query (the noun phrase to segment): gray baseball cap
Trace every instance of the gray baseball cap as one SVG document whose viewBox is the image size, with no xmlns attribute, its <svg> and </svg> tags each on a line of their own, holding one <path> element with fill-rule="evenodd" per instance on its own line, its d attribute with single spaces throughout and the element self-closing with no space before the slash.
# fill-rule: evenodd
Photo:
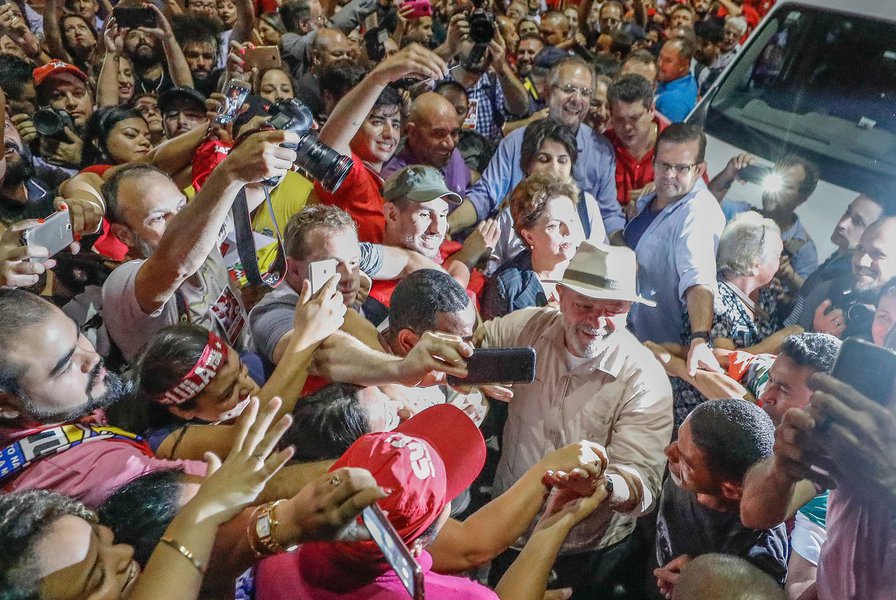
<svg viewBox="0 0 896 600">
<path fill-rule="evenodd" d="M 438 198 L 444 198 L 447 202 L 457 204 L 462 202 L 462 197 L 448 188 L 441 173 L 436 168 L 426 165 L 411 165 L 398 170 L 385 180 L 383 187 L 383 197 L 388 201 L 403 199 L 421 203 L 429 202 Z"/>
</svg>

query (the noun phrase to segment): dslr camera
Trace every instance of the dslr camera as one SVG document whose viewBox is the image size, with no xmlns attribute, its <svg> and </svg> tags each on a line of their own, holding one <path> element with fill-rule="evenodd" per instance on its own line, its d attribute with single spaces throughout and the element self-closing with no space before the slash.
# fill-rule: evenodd
<svg viewBox="0 0 896 600">
<path fill-rule="evenodd" d="M 67 142 L 68 138 L 65 132 L 66 126 L 73 131 L 75 127 L 74 122 L 71 116 L 65 111 L 49 107 L 42 107 L 35 112 L 32 118 L 32 122 L 36 130 L 41 136 Z"/>
<path fill-rule="evenodd" d="M 269 128 L 295 132 L 301 136 L 298 144 L 283 144 L 297 152 L 296 165 L 313 179 L 319 181 L 326 190 L 333 192 L 337 190 L 353 166 L 352 158 L 340 154 L 319 140 L 311 130 L 313 116 L 309 108 L 294 98 L 273 105 L 269 112 L 271 116 L 265 123 Z M 264 181 L 265 185 L 276 185 L 280 179 Z"/>
<path fill-rule="evenodd" d="M 838 293 L 834 293 L 831 298 L 831 306 L 828 312 L 838 309 L 843 311 L 847 325 L 851 329 L 856 328 L 860 330 L 869 330 L 876 310 L 872 307 L 876 304 L 876 295 L 851 289 L 847 289 Z"/>
<path fill-rule="evenodd" d="M 488 45 L 494 37 L 495 33 L 495 18 L 493 14 L 483 8 L 483 0 L 473 0 L 473 9 L 469 14 L 467 20 L 469 24 L 469 36 L 474 45 L 463 67 L 474 71 L 483 61 Z"/>
</svg>

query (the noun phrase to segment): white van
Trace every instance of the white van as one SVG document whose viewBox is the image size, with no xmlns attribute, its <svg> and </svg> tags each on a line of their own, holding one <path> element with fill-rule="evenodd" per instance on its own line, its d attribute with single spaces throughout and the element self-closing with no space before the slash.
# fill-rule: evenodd
<svg viewBox="0 0 896 600">
<path fill-rule="evenodd" d="M 733 155 L 747 151 L 770 163 L 790 151 L 805 156 L 819 165 L 822 179 L 815 193 L 797 212 L 816 244 L 820 262 L 835 249 L 829 238 L 835 224 L 849 202 L 859 193 L 896 194 L 896 0 L 779 0 L 732 62 L 690 115 L 687 122 L 702 124 L 708 137 L 707 158 L 711 177 L 722 170 Z M 729 197 L 759 205 L 762 193 L 756 184 L 733 185 Z"/>
</svg>

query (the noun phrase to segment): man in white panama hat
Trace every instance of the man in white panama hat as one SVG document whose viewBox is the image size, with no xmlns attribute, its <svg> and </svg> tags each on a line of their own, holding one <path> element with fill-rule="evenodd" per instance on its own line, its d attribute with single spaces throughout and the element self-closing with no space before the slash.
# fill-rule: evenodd
<svg viewBox="0 0 896 600">
<path fill-rule="evenodd" d="M 650 511 L 659 493 L 665 460 L 663 450 L 672 434 L 672 391 L 662 367 L 625 327 L 627 315 L 633 303 L 653 304 L 636 293 L 636 254 L 628 248 L 595 246 L 587 242 L 581 244 L 561 279 L 556 281 L 561 308 L 528 308 L 482 324 L 475 336 L 481 347 L 532 346 L 538 352 L 535 382 L 515 387 L 504 432 L 503 452 L 497 470 L 493 491 L 496 496 L 508 489 L 547 452 L 575 440 L 588 440 L 605 446 L 609 462 L 606 472 L 614 487 L 608 502 L 570 532 L 554 568 L 561 585 L 583 593 L 612 589 L 631 549 L 629 544 L 636 517 Z M 512 560 L 513 556 L 502 555 L 492 565 L 496 574 Z"/>
</svg>

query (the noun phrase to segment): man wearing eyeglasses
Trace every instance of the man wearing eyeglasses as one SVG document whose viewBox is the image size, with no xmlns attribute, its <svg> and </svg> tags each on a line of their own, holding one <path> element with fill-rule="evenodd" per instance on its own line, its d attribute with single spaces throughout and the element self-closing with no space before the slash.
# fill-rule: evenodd
<svg viewBox="0 0 896 600">
<path fill-rule="evenodd" d="M 701 178 L 707 168 L 704 159 L 706 139 L 702 129 L 694 125 L 676 123 L 669 126 L 658 136 L 653 164 L 655 191 L 638 199 L 636 215 L 624 230 L 625 241 L 636 253 L 638 265 L 638 289 L 640 294 L 657 303 L 656 308 L 640 304 L 633 307 L 629 317 L 630 325 L 639 340 L 660 343 L 689 343 L 688 368 L 692 376 L 698 368 L 721 371 L 709 345 L 714 314 L 713 306 L 716 290 L 716 253 L 725 218 L 715 198 Z M 682 340 L 683 310 L 688 310 L 693 332 L 688 340 Z"/>
<path fill-rule="evenodd" d="M 607 234 L 613 239 L 616 232 L 620 232 L 626 222 L 616 199 L 615 164 L 615 152 L 608 140 L 583 123 L 590 109 L 590 101 L 594 93 L 594 72 L 582 58 L 571 56 L 560 60 L 551 69 L 548 76 L 546 94 L 549 112 L 548 118 L 567 127 L 575 133 L 579 155 L 571 174 L 579 187 L 597 198 Z M 448 216 L 450 232 L 457 232 L 489 217 L 503 200 L 524 177 L 521 163 L 521 149 L 526 127 L 522 127 L 505 136 L 479 181 L 474 184 L 466 200 Z"/>
</svg>

